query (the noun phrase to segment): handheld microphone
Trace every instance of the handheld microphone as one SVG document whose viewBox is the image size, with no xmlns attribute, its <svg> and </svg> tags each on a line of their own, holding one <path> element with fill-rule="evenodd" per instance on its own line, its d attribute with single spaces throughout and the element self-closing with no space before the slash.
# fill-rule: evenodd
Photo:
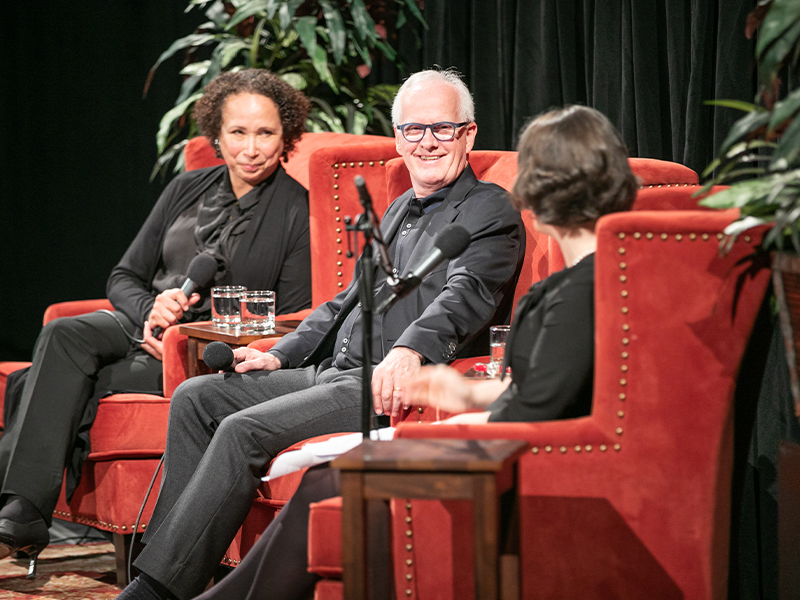
<svg viewBox="0 0 800 600">
<path fill-rule="evenodd" d="M 193 293 L 199 289 L 207 288 L 212 283 L 217 270 L 217 260 L 207 253 L 200 253 L 193 258 L 190 263 L 187 270 L 187 277 L 180 289 L 188 299 Z M 153 329 L 152 335 L 157 338 L 162 334 L 163 328 L 159 326 Z"/>
<path fill-rule="evenodd" d="M 441 231 L 434 242 L 434 248 L 409 274 L 395 282 L 388 280 L 389 285 L 393 291 L 392 295 L 388 298 L 376 309 L 376 313 L 382 313 L 389 309 L 400 299 L 406 296 L 413 290 L 420 285 L 422 279 L 444 260 L 454 258 L 462 253 L 470 243 L 470 235 L 467 229 L 456 223 L 452 223 Z"/>
<path fill-rule="evenodd" d="M 214 371 L 229 371 L 234 360 L 234 354 L 232 349 L 225 343 L 221 341 L 213 341 L 206 346 L 203 351 L 203 360 L 208 367 Z"/>
</svg>

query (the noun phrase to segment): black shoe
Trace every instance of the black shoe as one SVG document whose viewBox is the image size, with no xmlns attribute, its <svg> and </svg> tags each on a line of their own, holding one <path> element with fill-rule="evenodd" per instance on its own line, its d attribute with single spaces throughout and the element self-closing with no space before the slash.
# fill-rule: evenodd
<svg viewBox="0 0 800 600">
<path fill-rule="evenodd" d="M 38 555 L 49 543 L 49 531 L 43 519 L 39 519 L 26 523 L 19 523 L 3 517 L 0 521 L 0 559 L 19 551 L 25 552 L 29 556 L 30 562 L 29 571 L 27 577 L 30 579 L 35 578 Z"/>
</svg>

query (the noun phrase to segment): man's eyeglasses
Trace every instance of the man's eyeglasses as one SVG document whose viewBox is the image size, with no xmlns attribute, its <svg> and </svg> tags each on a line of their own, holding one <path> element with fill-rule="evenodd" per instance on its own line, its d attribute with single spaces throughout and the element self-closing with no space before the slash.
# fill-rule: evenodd
<svg viewBox="0 0 800 600">
<path fill-rule="evenodd" d="M 459 128 L 470 123 L 470 121 L 466 121 L 461 123 L 445 122 L 439 122 L 431 124 L 409 123 L 396 126 L 401 132 L 404 138 L 409 142 L 415 143 L 421 141 L 425 135 L 426 130 L 430 129 L 434 137 L 438 140 L 444 142 L 453 140 L 456 132 Z"/>
</svg>

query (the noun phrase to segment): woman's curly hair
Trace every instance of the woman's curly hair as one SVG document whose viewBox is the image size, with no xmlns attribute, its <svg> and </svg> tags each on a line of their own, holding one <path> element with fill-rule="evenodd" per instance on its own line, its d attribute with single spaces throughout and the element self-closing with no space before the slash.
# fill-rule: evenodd
<svg viewBox="0 0 800 600">
<path fill-rule="evenodd" d="M 629 166 L 627 148 L 614 127 L 602 113 L 589 107 L 573 105 L 541 114 L 524 129 L 518 147 L 518 173 L 513 189 L 514 204 L 519 210 L 530 208 L 541 223 L 564 227 L 590 226 L 601 216 L 609 213 L 628 210 L 632 205 L 639 185 Z"/>
<path fill-rule="evenodd" d="M 229 96 L 244 93 L 259 94 L 272 100 L 277 107 L 283 131 L 284 150 L 282 157 L 285 161 L 304 131 L 306 119 L 310 108 L 310 103 L 304 95 L 274 74 L 264 69 L 246 69 L 235 72 L 227 72 L 219 75 L 206 86 L 202 97 L 195 105 L 193 114 L 201 132 L 213 144 L 220 134 L 222 123 L 222 107 Z"/>
</svg>

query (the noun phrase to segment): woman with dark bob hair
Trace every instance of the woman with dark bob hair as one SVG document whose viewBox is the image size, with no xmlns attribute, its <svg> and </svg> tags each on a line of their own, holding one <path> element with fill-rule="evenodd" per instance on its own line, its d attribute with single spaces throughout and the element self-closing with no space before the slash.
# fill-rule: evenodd
<svg viewBox="0 0 800 600">
<path fill-rule="evenodd" d="M 627 162 L 627 148 L 605 116 L 592 108 L 572 106 L 542 114 L 527 126 L 519 143 L 518 172 L 512 195 L 517 208 L 533 210 L 536 229 L 558 240 L 567 268 L 534 285 L 518 306 L 505 353 L 513 372 L 509 378 L 472 382 L 464 379 L 458 372 L 446 366 L 424 367 L 417 379 L 406 388 L 407 404 L 434 405 L 458 414 L 445 423 L 484 423 L 488 421 L 535 421 L 578 417 L 590 413 L 592 400 L 594 338 L 593 300 L 595 223 L 604 214 L 630 209 L 638 186 Z M 298 489 L 235 571 L 198 598 L 204 600 L 302 599 L 310 596 L 318 576 L 307 572 L 307 534 L 310 503 L 340 494 L 338 471 L 321 464 L 306 471 Z M 143 574 L 120 596 L 120 600 L 172 598 L 162 585 Z M 484 412 L 462 412 L 485 407 Z"/>
<path fill-rule="evenodd" d="M 195 106 L 195 116 L 201 130 L 226 164 L 185 173 L 175 178 L 166 188 L 144 224 L 107 281 L 107 295 L 115 309 L 54 320 L 43 329 L 35 346 L 32 367 L 9 381 L 5 403 L 16 408 L 0 440 L 0 559 L 20 549 L 30 555 L 33 570 L 38 553 L 49 543 L 48 529 L 67 467 L 67 497 L 77 488 L 83 461 L 89 452 L 88 431 L 95 416 L 99 398 L 113 391 L 162 392 L 161 339 L 153 332 L 177 323 L 209 318 L 210 302 L 208 287 L 231 284 L 276 291 L 276 313 L 289 313 L 311 306 L 308 197 L 305 189 L 285 172 L 281 165 L 303 133 L 309 103 L 303 95 L 276 76 L 264 70 L 250 69 L 218 75 Z M 210 285 L 187 298 L 181 288 L 192 260 L 203 253 Z"/>
</svg>

